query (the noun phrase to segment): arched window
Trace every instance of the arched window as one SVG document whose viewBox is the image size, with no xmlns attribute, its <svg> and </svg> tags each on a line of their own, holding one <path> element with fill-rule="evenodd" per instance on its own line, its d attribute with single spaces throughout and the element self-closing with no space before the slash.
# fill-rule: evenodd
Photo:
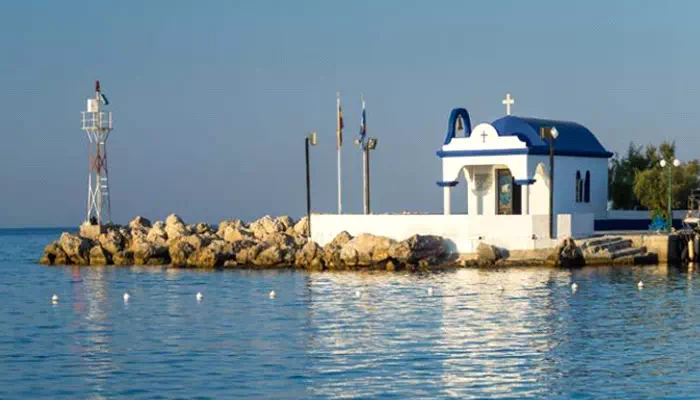
<svg viewBox="0 0 700 400">
<path fill-rule="evenodd" d="M 590 171 L 586 171 L 584 187 L 584 200 L 586 203 L 590 203 Z"/>
<path fill-rule="evenodd" d="M 577 203 L 581 202 L 582 195 L 581 190 L 581 176 L 580 171 L 576 171 L 575 191 L 575 200 Z"/>
</svg>

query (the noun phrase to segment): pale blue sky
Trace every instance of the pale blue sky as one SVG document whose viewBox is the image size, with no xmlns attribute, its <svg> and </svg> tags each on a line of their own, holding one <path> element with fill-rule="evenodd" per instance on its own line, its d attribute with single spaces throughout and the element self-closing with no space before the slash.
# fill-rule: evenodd
<svg viewBox="0 0 700 400">
<path fill-rule="evenodd" d="M 642 143 L 676 139 L 680 159 L 697 158 L 700 53 L 698 49 L 700 2 L 682 1 L 350 1 L 131 1 L 107 2 L 17 1 L 0 3 L 0 136 L 0 226 L 75 225 L 84 219 L 87 177 L 87 137 L 79 130 L 79 115 L 97 77 L 111 102 L 116 127 L 108 142 L 114 221 L 125 222 L 138 213 L 157 220 L 178 211 L 186 220 L 216 222 L 226 217 L 254 218 L 266 214 L 289 214 L 296 217 L 304 213 L 303 134 L 318 129 L 321 143 L 312 150 L 313 209 L 328 212 L 336 210 L 335 93 L 341 91 L 346 119 L 344 158 L 346 211 L 361 211 L 361 153 L 349 143 L 359 128 L 360 93 L 367 100 L 369 133 L 381 139 L 372 160 L 374 211 L 441 211 L 440 163 L 435 153 L 444 138 L 449 111 L 456 106 L 467 107 L 475 123 L 494 120 L 505 113 L 500 101 L 508 90 L 516 97 L 515 115 L 574 120 L 588 126 L 611 152 L 625 150 L 630 140 Z"/>
</svg>

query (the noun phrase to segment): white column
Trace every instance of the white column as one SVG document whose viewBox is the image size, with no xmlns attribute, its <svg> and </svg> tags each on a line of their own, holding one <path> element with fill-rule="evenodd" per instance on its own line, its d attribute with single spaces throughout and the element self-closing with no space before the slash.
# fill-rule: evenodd
<svg viewBox="0 0 700 400">
<path fill-rule="evenodd" d="M 450 215 L 451 213 L 451 195 L 450 197 L 451 191 L 451 187 L 447 186 L 443 187 L 444 202 L 443 206 L 444 210 L 444 215 Z"/>
</svg>

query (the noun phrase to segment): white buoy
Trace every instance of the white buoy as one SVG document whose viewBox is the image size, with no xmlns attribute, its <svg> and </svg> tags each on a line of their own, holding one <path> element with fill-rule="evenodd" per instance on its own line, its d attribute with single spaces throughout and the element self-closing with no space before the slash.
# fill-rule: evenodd
<svg viewBox="0 0 700 400">
<path fill-rule="evenodd" d="M 640 290 L 643 289 L 644 285 L 644 284 L 641 280 L 637 283 L 639 284 L 637 285 Z"/>
<path fill-rule="evenodd" d="M 59 297 L 55 294 L 54 293 L 51 299 L 53 304 L 57 304 L 59 300 Z"/>
<path fill-rule="evenodd" d="M 273 290 L 269 292 L 269 297 L 270 299 L 274 299 L 276 296 L 276 292 Z"/>
<path fill-rule="evenodd" d="M 578 284 L 576 283 L 572 283 L 571 288 L 573 292 L 576 292 L 578 288 Z"/>
<path fill-rule="evenodd" d="M 433 294 L 433 290 L 432 288 L 428 288 L 428 296 L 432 296 Z"/>
<path fill-rule="evenodd" d="M 128 303 L 130 298 L 130 296 L 128 292 L 127 292 L 123 294 L 123 301 L 126 303 Z"/>
<path fill-rule="evenodd" d="M 355 293 L 355 297 L 359 297 L 357 298 L 361 297 L 361 291 L 359 290 L 358 289 Z"/>
<path fill-rule="evenodd" d="M 504 291 L 504 287 L 501 285 L 499 285 L 498 288 L 499 291 Z"/>
<path fill-rule="evenodd" d="M 200 292 L 199 291 L 196 295 L 196 297 L 197 301 L 201 301 L 203 298 L 203 294 Z"/>
</svg>

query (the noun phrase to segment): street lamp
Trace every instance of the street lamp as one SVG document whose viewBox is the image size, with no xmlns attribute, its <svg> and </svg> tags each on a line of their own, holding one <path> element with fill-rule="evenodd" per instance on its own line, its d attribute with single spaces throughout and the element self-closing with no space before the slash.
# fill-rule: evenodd
<svg viewBox="0 0 700 400">
<path fill-rule="evenodd" d="M 667 230 L 670 234 L 672 227 L 672 178 L 672 170 L 671 165 L 675 167 L 679 167 L 682 163 L 677 159 L 673 160 L 672 164 L 667 163 L 665 159 L 663 159 L 659 162 L 660 168 L 666 168 L 667 164 L 668 164 L 667 174 L 668 174 L 668 193 L 667 216 Z"/>
<path fill-rule="evenodd" d="M 363 177 L 364 187 L 363 196 L 364 204 L 363 206 L 365 215 L 370 214 L 370 175 L 369 171 L 370 157 L 370 151 L 376 149 L 378 139 L 373 137 L 359 137 L 355 140 L 355 144 L 361 147 L 363 152 Z"/>
<path fill-rule="evenodd" d="M 550 239 L 554 238 L 554 209 L 553 205 L 554 201 L 554 144 L 559 135 L 558 130 L 554 126 L 550 127 L 540 127 L 540 138 L 548 142 L 549 146 L 550 181 L 549 190 L 550 188 L 549 199 L 549 223 Z"/>
<path fill-rule="evenodd" d="M 307 220 L 307 235 L 310 241 L 311 237 L 311 211 L 310 172 L 310 157 L 309 146 L 312 145 L 312 146 L 317 144 L 317 134 L 315 131 L 305 136 L 305 146 L 306 180 L 306 186 Z"/>
</svg>

